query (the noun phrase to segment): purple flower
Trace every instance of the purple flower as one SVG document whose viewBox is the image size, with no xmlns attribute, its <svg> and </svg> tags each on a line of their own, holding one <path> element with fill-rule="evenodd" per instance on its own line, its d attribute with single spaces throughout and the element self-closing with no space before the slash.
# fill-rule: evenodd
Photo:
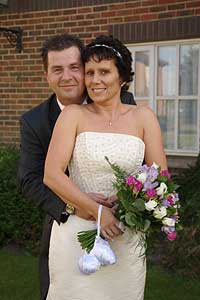
<svg viewBox="0 0 200 300">
<path fill-rule="evenodd" d="M 158 186 L 158 182 L 151 182 L 151 180 L 149 180 L 149 177 L 144 184 L 143 191 L 146 191 L 150 189 L 153 189 Z"/>
<path fill-rule="evenodd" d="M 167 201 L 169 200 L 163 199 L 162 201 L 162 205 L 167 208 L 168 207 L 170 206 L 169 202 Z"/>
<path fill-rule="evenodd" d="M 167 171 L 169 170 L 163 170 L 160 172 L 160 176 L 166 176 L 169 180 L 171 178 L 171 174 Z"/>
<path fill-rule="evenodd" d="M 152 181 L 156 180 L 158 176 L 158 169 L 157 169 L 154 167 L 150 167 L 148 173 L 148 178 Z"/>
<path fill-rule="evenodd" d="M 156 197 L 157 195 L 157 193 L 155 189 L 148 189 L 146 193 L 146 196 L 149 198 Z"/>
</svg>

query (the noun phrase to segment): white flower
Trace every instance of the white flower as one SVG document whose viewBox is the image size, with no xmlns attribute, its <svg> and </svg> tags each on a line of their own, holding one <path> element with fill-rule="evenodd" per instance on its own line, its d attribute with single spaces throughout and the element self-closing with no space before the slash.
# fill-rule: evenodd
<svg viewBox="0 0 200 300">
<path fill-rule="evenodd" d="M 158 188 L 156 188 L 157 192 L 157 195 L 161 196 L 165 193 L 167 192 L 167 185 L 166 184 L 162 182 Z"/>
<path fill-rule="evenodd" d="M 158 219 L 162 219 L 163 217 L 167 215 L 167 211 L 165 207 L 156 207 L 153 213 L 154 217 Z"/>
<path fill-rule="evenodd" d="M 163 224 L 167 226 L 171 226 L 174 227 L 175 225 L 175 220 L 171 218 L 165 217 L 162 221 Z"/>
<path fill-rule="evenodd" d="M 155 162 L 153 162 L 152 167 L 154 167 L 156 169 L 160 168 L 159 167 Z"/>
<path fill-rule="evenodd" d="M 147 176 L 147 174 L 145 173 L 140 173 L 139 175 L 138 173 L 137 179 L 143 183 L 144 184 L 146 180 Z"/>
<path fill-rule="evenodd" d="M 150 211 L 155 209 L 154 208 L 157 206 L 157 202 L 154 200 L 149 200 L 149 201 L 145 203 L 145 206 L 146 210 Z"/>
</svg>

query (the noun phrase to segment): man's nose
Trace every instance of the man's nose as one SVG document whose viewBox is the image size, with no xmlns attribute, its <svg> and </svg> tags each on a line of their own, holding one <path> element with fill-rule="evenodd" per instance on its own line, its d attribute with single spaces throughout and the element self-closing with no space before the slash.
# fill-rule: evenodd
<svg viewBox="0 0 200 300">
<path fill-rule="evenodd" d="M 61 78 L 65 80 L 68 80 L 72 78 L 72 77 L 71 73 L 69 69 L 65 68 L 64 70 L 63 68 L 63 71 L 61 75 Z"/>
</svg>

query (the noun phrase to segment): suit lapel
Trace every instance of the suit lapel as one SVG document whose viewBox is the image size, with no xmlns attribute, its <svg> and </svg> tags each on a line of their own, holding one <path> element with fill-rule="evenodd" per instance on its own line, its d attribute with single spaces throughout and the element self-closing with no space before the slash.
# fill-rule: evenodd
<svg viewBox="0 0 200 300">
<path fill-rule="evenodd" d="M 50 100 L 49 113 L 49 123 L 51 131 L 51 135 L 53 130 L 53 129 L 55 125 L 55 123 L 61 111 L 59 107 L 56 99 L 56 95 L 54 94 Z"/>
</svg>

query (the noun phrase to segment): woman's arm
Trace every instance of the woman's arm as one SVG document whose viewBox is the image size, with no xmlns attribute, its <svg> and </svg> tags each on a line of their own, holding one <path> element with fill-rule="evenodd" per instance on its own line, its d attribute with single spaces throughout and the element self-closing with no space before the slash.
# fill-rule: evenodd
<svg viewBox="0 0 200 300">
<path fill-rule="evenodd" d="M 157 118 L 154 112 L 150 109 L 146 107 L 142 107 L 140 112 L 143 125 L 143 137 L 145 145 L 145 160 L 146 164 L 150 166 L 154 162 L 158 165 L 163 169 L 167 169 L 167 162 L 166 157 L 163 146 L 162 139 L 162 135 L 159 123 Z"/>
<path fill-rule="evenodd" d="M 98 204 L 90 198 L 88 194 L 82 192 L 65 173 L 65 171 L 71 158 L 78 129 L 78 120 L 81 120 L 82 111 L 78 105 L 70 105 L 63 110 L 58 119 L 55 126 L 45 162 L 44 183 L 67 203 L 67 202 L 76 208 L 77 210 L 85 212 L 92 216 L 96 221 L 98 216 Z M 122 232 L 118 229 L 118 222 L 109 209 L 104 207 L 102 211 L 101 226 L 104 236 L 108 239 L 110 239 Z"/>
</svg>

